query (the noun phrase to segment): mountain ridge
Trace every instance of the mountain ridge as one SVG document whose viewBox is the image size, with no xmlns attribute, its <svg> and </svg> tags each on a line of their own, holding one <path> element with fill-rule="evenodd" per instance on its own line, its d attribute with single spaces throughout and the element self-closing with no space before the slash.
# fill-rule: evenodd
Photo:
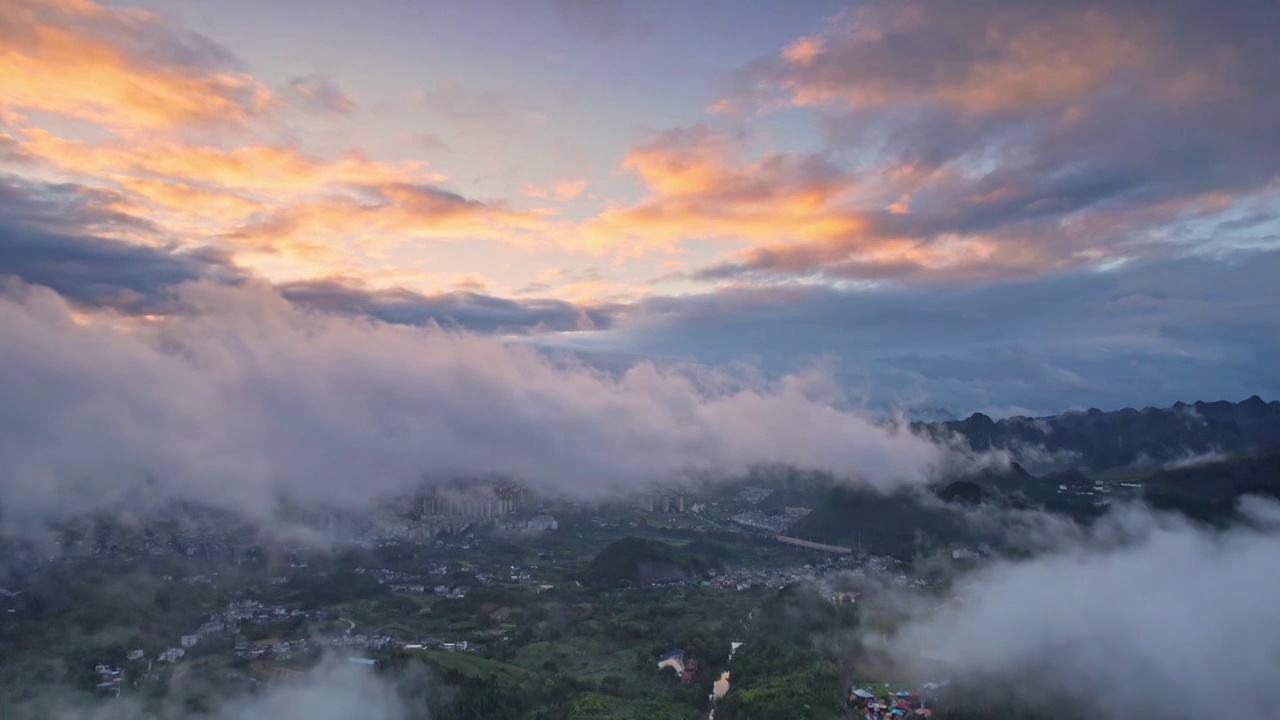
<svg viewBox="0 0 1280 720">
<path fill-rule="evenodd" d="M 1036 450 L 1057 457 L 1079 455 L 1070 465 L 1096 472 L 1123 468 L 1144 469 L 1214 453 L 1223 454 L 1263 447 L 1280 446 L 1280 401 L 1264 401 L 1256 394 L 1240 402 L 1214 401 L 1178 402 L 1167 408 L 1124 408 L 1108 412 L 1093 408 L 1040 417 L 1015 416 L 998 420 L 976 412 L 965 419 L 933 423 L 910 423 L 914 432 L 938 439 L 949 436 L 962 438 L 973 451 L 1008 450 L 1018 459 L 1020 451 Z"/>
</svg>

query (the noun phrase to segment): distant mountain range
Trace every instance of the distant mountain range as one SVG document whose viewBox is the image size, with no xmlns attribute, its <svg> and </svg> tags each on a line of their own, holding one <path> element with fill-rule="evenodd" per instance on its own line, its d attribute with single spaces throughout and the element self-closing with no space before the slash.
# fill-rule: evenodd
<svg viewBox="0 0 1280 720">
<path fill-rule="evenodd" d="M 865 487 L 838 485 L 826 491 L 810 513 L 793 526 L 788 534 L 807 539 L 848 546 L 858 545 L 869 551 L 907 559 L 923 547 L 988 544 L 996 548 L 1004 541 L 1001 527 L 971 523 L 965 516 L 966 511 L 985 506 L 1010 510 L 1038 509 L 1090 523 L 1118 501 L 1140 500 L 1158 510 L 1179 513 L 1197 521 L 1219 525 L 1241 520 L 1238 503 L 1245 494 L 1280 499 L 1280 449 L 1262 449 L 1240 452 L 1224 459 L 1191 465 L 1150 470 L 1109 481 L 1095 479 L 1074 468 L 1037 477 L 1013 462 L 1009 467 L 953 479 L 925 491 L 905 490 L 887 494 Z"/>
<path fill-rule="evenodd" d="M 1266 402 L 1256 395 L 1236 404 L 1229 401 L 1178 403 L 1168 408 L 1125 409 L 1108 412 L 1094 409 L 1038 418 L 1017 416 L 996 421 L 978 412 L 963 420 L 911 424 L 917 432 L 934 436 L 958 434 L 975 450 L 1006 449 L 1027 467 L 1077 467 L 1091 471 L 1152 469 L 1170 464 L 1223 456 L 1238 451 L 1280 445 L 1280 401 Z"/>
<path fill-rule="evenodd" d="M 791 505 L 807 494 L 814 510 L 792 527 L 790 535 L 825 542 L 854 546 L 907 558 L 926 546 L 1000 544 L 1000 528 L 979 528 L 964 518 L 965 510 L 985 505 L 1008 509 L 1038 509 L 1090 522 L 1117 501 L 1139 499 L 1158 509 L 1177 512 L 1202 522 L 1223 523 L 1239 519 L 1237 503 L 1244 494 L 1280 498 L 1280 402 L 1266 402 L 1255 396 L 1241 402 L 1180 403 L 1165 409 L 1072 412 L 1045 418 L 1016 417 L 997 421 L 979 413 L 958 421 L 912 424 L 917 432 L 938 437 L 959 435 L 975 451 L 1005 449 L 1014 457 L 1038 461 L 1055 469 L 1030 472 L 1020 461 L 966 476 L 945 478 L 926 492 L 907 490 L 886 494 L 864 487 L 799 483 L 775 492 Z M 765 501 L 759 505 L 766 513 L 776 504 Z"/>
</svg>

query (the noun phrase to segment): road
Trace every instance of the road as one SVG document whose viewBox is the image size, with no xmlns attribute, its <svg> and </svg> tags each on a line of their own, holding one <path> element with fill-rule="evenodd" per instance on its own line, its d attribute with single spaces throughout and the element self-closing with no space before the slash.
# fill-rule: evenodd
<svg viewBox="0 0 1280 720">
<path fill-rule="evenodd" d="M 345 633 L 345 634 L 350 635 L 356 626 L 356 623 L 348 619 L 339 617 L 339 620 L 348 624 L 349 626 Z"/>
</svg>

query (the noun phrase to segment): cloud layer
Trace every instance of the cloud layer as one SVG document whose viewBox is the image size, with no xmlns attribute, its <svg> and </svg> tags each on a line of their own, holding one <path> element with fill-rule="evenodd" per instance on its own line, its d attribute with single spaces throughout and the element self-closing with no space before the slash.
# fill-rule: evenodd
<svg viewBox="0 0 1280 720">
<path fill-rule="evenodd" d="M 892 284 L 844 291 L 818 285 L 780 285 L 764 288 L 738 287 L 703 296 L 652 298 L 636 305 L 599 343 L 632 352 L 700 358 L 711 363 L 752 356 L 776 372 L 802 355 L 842 358 L 841 381 L 873 405 L 945 408 L 963 415 L 978 410 L 999 416 L 1013 414 L 1048 415 L 1074 407 L 1166 406 L 1178 400 L 1242 399 L 1257 393 L 1270 397 L 1280 394 L 1280 372 L 1261 360 L 1280 352 L 1279 291 L 1272 279 L 1280 270 L 1280 252 L 1247 252 L 1225 259 L 1203 255 L 1165 260 L 1136 261 L 1114 271 L 1079 270 L 1044 278 L 977 285 L 922 287 Z"/>
<path fill-rule="evenodd" d="M 1201 718 L 1223 712 L 1224 706 L 1246 717 L 1273 717 L 1280 713 L 1280 690 L 1271 680 L 1280 670 L 1280 622 L 1269 599 L 1280 591 L 1280 579 L 1271 569 L 1280 551 L 1276 504 L 1253 503 L 1257 527 L 1211 532 L 1178 519 L 1132 510 L 1107 519 L 1082 539 L 1059 541 L 1055 550 L 1032 560 L 1000 563 L 962 581 L 957 589 L 960 603 L 939 607 L 912 622 L 891 639 L 897 658 L 935 658 L 958 679 L 1031 700 L 1066 699 L 1098 718 L 1129 717 L 1135 711 L 1166 718 Z"/>
<path fill-rule="evenodd" d="M 0 385 L 13 390 L 0 412 L 0 462 L 5 468 L 3 503 L 8 520 L 123 506 L 139 509 L 169 499 L 199 500 L 259 518 L 270 517 L 281 503 L 355 508 L 421 484 L 500 473 L 526 482 L 537 490 L 576 497 L 614 496 L 659 483 L 679 482 L 688 473 L 736 471 L 751 463 L 782 462 L 834 470 L 884 487 L 924 481 L 949 459 L 945 450 L 905 432 L 877 426 L 856 412 L 839 407 L 839 390 L 820 374 L 786 376 L 774 383 L 715 372 L 681 373 L 642 363 L 615 374 L 492 339 L 301 310 L 258 282 L 236 287 L 200 282 L 183 287 L 175 302 L 181 313 L 147 321 L 102 312 L 76 316 L 62 298 L 46 288 L 13 284 L 0 301 Z"/>
</svg>

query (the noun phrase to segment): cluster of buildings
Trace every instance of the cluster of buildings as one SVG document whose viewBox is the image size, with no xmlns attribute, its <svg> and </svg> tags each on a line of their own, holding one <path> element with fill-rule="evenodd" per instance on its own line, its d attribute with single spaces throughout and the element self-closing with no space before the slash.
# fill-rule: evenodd
<svg viewBox="0 0 1280 720">
<path fill-rule="evenodd" d="M 393 647 L 394 641 L 390 636 L 382 635 L 351 634 L 319 639 L 282 640 L 270 643 L 238 643 L 233 650 L 237 658 L 282 660 L 316 653 L 325 648 L 348 650 L 358 649 L 365 650 L 381 650 Z"/>
<path fill-rule="evenodd" d="M 403 649 L 407 651 L 435 648 L 448 652 L 464 652 L 477 650 L 477 646 L 471 644 L 465 640 L 454 642 L 448 642 L 438 639 L 433 638 L 426 640 L 404 644 Z"/>
<path fill-rule="evenodd" d="M 500 529 L 509 531 L 542 532 L 558 529 L 560 523 L 554 516 L 547 514 L 541 514 L 530 518 L 517 518 L 498 521 L 496 526 Z"/>
<path fill-rule="evenodd" d="M 508 581 L 530 584 L 541 593 L 554 587 L 540 582 L 538 577 L 527 569 L 513 565 L 497 565 L 485 571 L 470 563 L 461 562 L 451 564 L 435 563 L 427 566 L 424 573 L 413 574 L 381 568 L 356 568 L 354 572 L 371 576 L 380 584 L 387 585 L 394 592 L 431 595 L 452 599 L 465 598 L 471 585 L 488 585 L 494 582 Z M 467 579 L 463 583 L 459 582 L 459 575 L 465 575 Z"/>
<path fill-rule="evenodd" d="M 268 605 L 256 600 L 237 600 L 229 603 L 227 609 L 214 615 L 197 629 L 197 634 L 203 636 L 224 633 L 238 634 L 240 624 L 265 625 L 291 618 L 300 618 L 324 617 L 323 612 L 313 612 L 279 606 Z"/>
<path fill-rule="evenodd" d="M 735 524 L 756 530 L 774 534 L 785 534 L 792 525 L 797 521 L 798 517 L 785 514 L 781 515 L 771 515 L 758 511 L 746 511 L 735 515 L 730 519 Z"/>
<path fill-rule="evenodd" d="M 379 584 L 387 585 L 395 592 L 419 594 L 432 594 L 453 599 L 465 598 L 469 589 L 464 585 L 453 583 L 446 584 L 438 582 L 450 575 L 450 566 L 446 564 L 433 564 L 428 567 L 426 574 L 416 575 L 380 568 L 356 568 L 355 573 L 371 575 Z M 481 573 L 473 573 L 472 577 L 478 584 L 487 584 L 489 580 L 488 575 Z"/>
<path fill-rule="evenodd" d="M 709 580 L 703 581 L 704 585 L 724 589 L 731 589 L 741 591 L 759 587 L 778 589 L 797 582 L 811 582 L 817 580 L 831 570 L 827 567 L 807 565 L 798 567 L 754 568 L 733 568 L 725 570 Z"/>
<path fill-rule="evenodd" d="M 752 487 L 748 487 L 740 491 L 735 497 L 735 501 L 746 504 L 757 504 L 765 499 L 772 494 L 773 490 L 768 488 Z"/>
</svg>

